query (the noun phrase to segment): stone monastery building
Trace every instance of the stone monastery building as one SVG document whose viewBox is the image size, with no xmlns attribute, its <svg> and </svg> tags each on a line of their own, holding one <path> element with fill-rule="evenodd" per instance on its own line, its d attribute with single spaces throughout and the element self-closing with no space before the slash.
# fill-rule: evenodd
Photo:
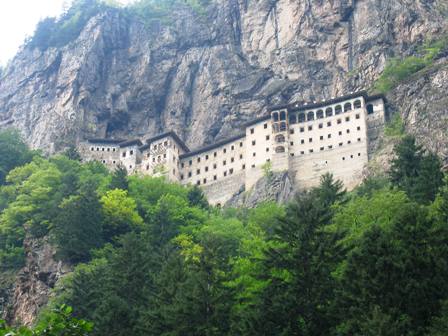
<svg viewBox="0 0 448 336">
<path fill-rule="evenodd" d="M 80 145 L 81 156 L 87 161 L 96 160 L 105 164 L 108 168 L 113 169 L 121 164 L 131 173 L 138 173 L 158 176 L 165 175 L 170 180 L 185 184 L 196 184 L 202 187 L 212 204 L 223 204 L 244 187 L 247 191 L 263 176 L 267 161 L 274 172 L 288 171 L 297 189 L 304 189 L 318 184 L 321 175 L 329 171 L 338 179 L 342 180 L 347 188 L 351 189 L 362 180 L 362 173 L 369 159 L 369 144 L 379 128 L 383 127 L 385 119 L 385 102 L 383 96 L 368 96 L 365 91 L 317 103 L 308 103 L 277 106 L 270 109 L 268 114 L 244 125 L 244 130 L 241 134 L 220 142 L 191 151 L 174 132 L 168 132 L 143 140 L 90 139 Z"/>
</svg>

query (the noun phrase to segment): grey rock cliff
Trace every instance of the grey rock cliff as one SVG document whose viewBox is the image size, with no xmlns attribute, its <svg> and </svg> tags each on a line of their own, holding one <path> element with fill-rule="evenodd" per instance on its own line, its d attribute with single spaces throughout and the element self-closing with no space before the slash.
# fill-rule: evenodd
<svg viewBox="0 0 448 336">
<path fill-rule="evenodd" d="M 172 25 L 154 24 L 149 27 L 117 10 L 108 10 L 92 18 L 76 40 L 61 48 L 51 48 L 45 51 L 24 47 L 6 69 L 0 81 L 0 126 L 15 126 L 21 129 L 29 143 L 51 153 L 88 137 L 130 137 L 134 135 L 155 134 L 170 129 L 174 130 L 193 148 L 236 133 L 241 123 L 263 113 L 269 105 L 297 100 L 319 100 L 367 87 L 383 70 L 387 57 L 412 54 L 417 44 L 430 37 L 441 33 L 448 26 L 442 8 L 444 1 L 363 0 L 303 1 L 277 0 L 216 0 L 209 6 L 207 16 L 198 16 L 187 8 L 180 8 L 174 13 Z"/>
</svg>

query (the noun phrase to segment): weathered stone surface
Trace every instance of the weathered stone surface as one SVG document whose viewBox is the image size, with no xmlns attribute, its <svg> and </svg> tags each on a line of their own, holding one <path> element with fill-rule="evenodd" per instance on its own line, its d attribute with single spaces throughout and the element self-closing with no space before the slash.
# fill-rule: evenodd
<svg viewBox="0 0 448 336">
<path fill-rule="evenodd" d="M 47 238 L 40 239 L 26 238 L 24 244 L 26 255 L 26 265 L 18 274 L 10 305 L 5 312 L 5 317 L 7 321 L 14 324 L 19 323 L 26 325 L 31 325 L 34 321 L 40 309 L 47 303 L 51 290 L 59 279 L 64 275 L 71 271 L 70 266 L 60 261 L 57 261 L 55 257 L 55 248 L 51 246 Z"/>
<path fill-rule="evenodd" d="M 274 173 L 270 176 L 267 176 L 260 178 L 251 190 L 245 192 L 244 187 L 227 202 L 225 206 L 230 207 L 246 207 L 251 208 L 262 202 L 273 201 L 279 203 L 285 203 L 291 199 L 295 193 L 294 187 L 290 177 L 286 171 L 282 173 Z"/>
<path fill-rule="evenodd" d="M 174 13 L 173 24 L 147 26 L 117 10 L 109 10 L 91 19 L 76 40 L 61 48 L 51 48 L 43 52 L 25 47 L 8 66 L 0 82 L 0 125 L 12 125 L 20 128 L 31 145 L 52 152 L 91 136 L 127 136 L 158 133 L 172 128 L 193 148 L 236 133 L 242 122 L 262 113 L 269 104 L 300 100 L 324 99 L 369 86 L 382 70 L 388 56 L 413 54 L 416 45 L 428 37 L 437 35 L 446 28 L 447 21 L 440 10 L 443 0 L 432 1 L 370 0 L 299 1 L 281 0 L 216 0 L 209 6 L 207 15 L 199 17 L 184 7 Z"/>
</svg>

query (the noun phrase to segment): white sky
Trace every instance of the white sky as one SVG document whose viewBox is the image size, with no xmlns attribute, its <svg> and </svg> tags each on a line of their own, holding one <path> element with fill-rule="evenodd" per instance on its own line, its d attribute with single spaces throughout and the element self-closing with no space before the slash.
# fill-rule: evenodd
<svg viewBox="0 0 448 336">
<path fill-rule="evenodd" d="M 32 35 L 39 20 L 46 17 L 59 15 L 63 9 L 64 3 L 70 3 L 70 0 L 0 0 L 0 65 L 5 65 L 9 59 L 13 57 L 26 37 Z M 132 0 L 119 0 L 125 4 Z"/>
</svg>

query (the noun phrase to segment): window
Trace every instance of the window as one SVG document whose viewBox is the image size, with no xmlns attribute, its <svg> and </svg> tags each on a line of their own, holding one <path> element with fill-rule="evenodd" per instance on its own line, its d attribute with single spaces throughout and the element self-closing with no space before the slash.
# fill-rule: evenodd
<svg viewBox="0 0 448 336">
<path fill-rule="evenodd" d="M 122 157 L 126 157 L 126 152 L 123 152 L 122 155 Z"/>
<path fill-rule="evenodd" d="M 268 135 L 266 135 L 266 139 L 267 141 L 270 140 L 270 136 Z"/>
<path fill-rule="evenodd" d="M 113 148 L 113 152 L 117 151 L 116 150 L 116 148 Z"/>
<path fill-rule="evenodd" d="M 255 164 L 253 164 L 252 163 L 251 168 L 255 168 Z"/>
<path fill-rule="evenodd" d="M 201 163 L 201 158 L 199 156 L 197 159 L 198 164 L 200 161 Z"/>
<path fill-rule="evenodd" d="M 327 122 L 327 126 L 330 127 L 331 127 L 332 123 L 331 122 Z"/>
<path fill-rule="evenodd" d="M 290 153 L 290 156 L 293 157 L 294 155 L 294 153 Z"/>
<path fill-rule="evenodd" d="M 314 113 L 315 112 L 311 111 L 307 113 L 307 121 L 311 121 L 315 119 Z"/>
<path fill-rule="evenodd" d="M 345 160 L 345 157 L 342 157 L 342 160 Z"/>
<path fill-rule="evenodd" d="M 361 153 L 358 153 L 358 157 L 362 156 L 361 155 Z"/>
<path fill-rule="evenodd" d="M 189 160 L 189 166 L 193 165 L 192 164 L 192 160 Z"/>
<path fill-rule="evenodd" d="M 309 149 L 309 153 L 313 153 L 314 152 L 313 149 Z"/>
<path fill-rule="evenodd" d="M 182 173 L 180 176 L 181 181 L 182 180 L 184 179 L 184 175 Z"/>
<path fill-rule="evenodd" d="M 337 119 L 337 124 L 341 124 L 341 119 Z"/>
<path fill-rule="evenodd" d="M 349 157 L 353 159 L 353 155 L 349 155 L 351 156 Z"/>
<path fill-rule="evenodd" d="M 283 153 L 285 152 L 285 148 L 282 146 L 278 146 L 277 148 L 276 146 L 275 152 L 278 153 Z"/>
<path fill-rule="evenodd" d="M 188 177 L 191 177 L 192 176 L 192 172 L 188 172 Z"/>
<path fill-rule="evenodd" d="M 91 151 L 94 151 L 94 147 L 91 147 Z"/>
<path fill-rule="evenodd" d="M 223 161 L 223 166 L 227 165 L 226 164 L 226 160 Z"/>
<path fill-rule="evenodd" d="M 348 142 L 347 140 L 347 144 L 351 144 L 351 143 L 350 139 Z"/>
<path fill-rule="evenodd" d="M 345 120 L 347 122 L 351 121 L 350 120 L 350 117 L 346 117 Z"/>
<path fill-rule="evenodd" d="M 327 138 L 330 139 L 331 138 L 331 134 L 328 134 Z"/>
<path fill-rule="evenodd" d="M 232 164 L 234 162 L 234 158 L 232 156 L 231 160 Z"/>
<path fill-rule="evenodd" d="M 294 134 L 294 129 L 290 129 L 290 134 Z"/>
<path fill-rule="evenodd" d="M 293 146 L 294 144 L 294 142 L 290 142 L 290 145 Z"/>
<path fill-rule="evenodd" d="M 281 111 L 280 114 L 280 121 L 282 121 L 286 120 L 286 113 L 285 111 Z"/>
<path fill-rule="evenodd" d="M 254 153 L 253 151 L 253 157 L 257 156 L 256 155 L 255 151 Z"/>
<path fill-rule="evenodd" d="M 234 150 L 234 145 L 232 145 L 231 148 L 231 150 Z"/>
<path fill-rule="evenodd" d="M 278 143 L 282 143 L 286 141 L 285 137 L 283 136 L 285 135 L 280 134 L 275 137 L 275 141 Z"/>
<path fill-rule="evenodd" d="M 303 139 L 301 139 L 301 144 L 304 144 L 305 142 L 305 140 Z"/>
<path fill-rule="evenodd" d="M 214 157 L 217 157 L 217 152 L 214 152 Z"/>
<path fill-rule="evenodd" d="M 320 140 L 323 140 L 324 138 L 324 136 L 320 136 Z"/>
<path fill-rule="evenodd" d="M 156 158 L 154 156 L 152 160 L 154 163 L 156 160 Z"/>
<path fill-rule="evenodd" d="M 181 164 L 181 168 L 185 168 L 183 167 L 185 166 L 183 162 Z"/>
<path fill-rule="evenodd" d="M 239 158 L 242 159 L 243 159 L 243 154 L 240 154 Z"/>
<path fill-rule="evenodd" d="M 312 126 L 308 126 L 308 130 L 311 131 L 313 129 Z"/>
<path fill-rule="evenodd" d="M 349 134 L 350 132 L 349 128 L 348 130 L 347 128 L 346 133 Z"/>
<path fill-rule="evenodd" d="M 341 136 L 342 135 L 342 131 L 340 131 L 337 133 Z"/>
<path fill-rule="evenodd" d="M 154 145 L 153 148 L 155 151 L 157 149 L 157 145 Z"/>
<path fill-rule="evenodd" d="M 324 149 L 324 147 L 320 147 L 320 151 L 323 151 Z"/>
<path fill-rule="evenodd" d="M 216 182 L 217 179 L 217 175 L 214 175 L 213 178 Z"/>
<path fill-rule="evenodd" d="M 356 100 L 354 103 L 354 108 L 356 109 L 361 108 L 362 105 L 360 100 Z"/>
<path fill-rule="evenodd" d="M 196 183 L 198 185 L 200 185 L 201 184 L 199 179 Z"/>
<path fill-rule="evenodd" d="M 203 184 L 206 184 L 207 183 L 207 179 L 205 177 L 203 180 Z"/>
<path fill-rule="evenodd" d="M 207 166 L 204 168 L 206 173 L 207 171 L 208 173 L 209 169 L 208 166 Z"/>
<path fill-rule="evenodd" d="M 266 122 L 264 125 L 264 129 L 267 129 L 268 128 L 268 124 Z"/>
<path fill-rule="evenodd" d="M 348 111 L 352 110 L 352 106 L 350 102 L 347 102 L 344 106 L 344 112 L 348 112 Z"/>
<path fill-rule="evenodd" d="M 213 169 L 216 169 L 217 168 L 217 164 L 213 164 Z"/>
<path fill-rule="evenodd" d="M 321 119 L 324 118 L 324 114 L 323 110 L 318 110 L 316 113 L 316 115 L 317 119 Z"/>
<path fill-rule="evenodd" d="M 334 146 L 330 145 L 329 144 L 328 149 L 332 149 L 333 147 Z"/>
<path fill-rule="evenodd" d="M 361 138 L 358 138 L 357 141 L 360 142 L 361 142 Z"/>
<path fill-rule="evenodd" d="M 227 175 L 227 171 L 223 171 L 225 172 L 223 174 L 225 178 Z"/>
<path fill-rule="evenodd" d="M 361 129 L 360 125 L 359 127 L 358 125 L 357 130 L 360 131 Z"/>
<path fill-rule="evenodd" d="M 300 124 L 301 123 L 305 122 L 306 118 L 304 113 L 300 113 L 298 116 L 298 120 Z"/>
<path fill-rule="evenodd" d="M 337 115 L 341 113 L 342 113 L 342 109 L 341 105 L 337 105 L 335 108 L 335 115 Z"/>
<path fill-rule="evenodd" d="M 368 104 L 366 108 L 367 112 L 369 115 L 374 113 L 374 108 L 372 104 Z"/>
<path fill-rule="evenodd" d="M 339 144 L 340 147 L 344 145 L 343 144 L 342 142 L 340 143 Z"/>
<path fill-rule="evenodd" d="M 102 151 L 105 151 L 105 148 L 103 146 Z"/>
<path fill-rule="evenodd" d="M 272 112 L 272 116 L 274 120 L 274 121 L 278 121 L 279 120 L 278 116 L 278 112 L 274 112 L 273 114 Z"/>
<path fill-rule="evenodd" d="M 226 148 L 224 148 L 223 151 L 223 153 L 226 153 Z"/>
<path fill-rule="evenodd" d="M 309 143 L 313 142 L 312 141 L 312 138 L 309 138 Z"/>
<path fill-rule="evenodd" d="M 242 165 L 242 170 L 245 170 L 245 164 Z"/>
<path fill-rule="evenodd" d="M 229 173 L 230 175 L 233 174 L 233 168 L 231 168 L 230 170 L 229 168 Z"/>
<path fill-rule="evenodd" d="M 149 170 L 150 166 L 148 165 L 150 164 L 146 165 L 146 170 Z"/>
<path fill-rule="evenodd" d="M 110 148 L 107 148 L 107 151 L 110 152 Z"/>
<path fill-rule="evenodd" d="M 358 114 L 356 114 L 355 117 L 356 119 L 360 119 L 360 115 Z"/>
<path fill-rule="evenodd" d="M 200 169 L 197 169 L 196 174 L 199 175 L 200 173 Z"/>
<path fill-rule="evenodd" d="M 300 154 L 303 155 L 305 154 L 304 151 L 300 151 Z"/>
<path fill-rule="evenodd" d="M 254 128 L 251 128 L 250 131 L 251 134 L 254 134 Z"/>
<path fill-rule="evenodd" d="M 304 132 L 304 128 L 302 127 L 300 127 L 300 132 L 303 133 Z"/>
<path fill-rule="evenodd" d="M 243 147 L 243 142 L 240 142 L 240 147 Z"/>
<path fill-rule="evenodd" d="M 252 142 L 252 146 L 255 146 L 256 145 L 256 141 L 254 139 Z"/>
<path fill-rule="evenodd" d="M 163 157 L 166 158 L 168 156 L 165 154 L 163 154 Z"/>
<path fill-rule="evenodd" d="M 267 152 L 269 152 L 269 148 L 267 146 L 266 151 Z"/>
<path fill-rule="evenodd" d="M 321 122 L 318 127 L 320 128 L 318 129 L 322 129 L 323 128 L 323 124 Z"/>
<path fill-rule="evenodd" d="M 328 107 L 325 111 L 326 117 L 331 117 L 333 115 L 333 111 L 332 107 Z"/>
</svg>

